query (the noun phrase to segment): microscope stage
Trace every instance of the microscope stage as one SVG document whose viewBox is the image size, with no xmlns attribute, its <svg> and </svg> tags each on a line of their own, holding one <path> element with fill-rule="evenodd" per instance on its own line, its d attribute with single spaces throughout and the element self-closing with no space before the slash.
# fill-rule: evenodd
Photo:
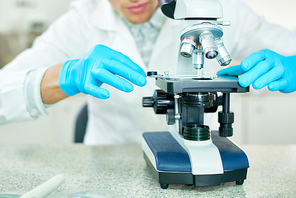
<svg viewBox="0 0 296 198">
<path fill-rule="evenodd" d="M 208 77 L 186 76 L 176 76 L 172 77 L 156 76 L 150 76 L 156 78 L 156 85 L 160 88 L 166 92 L 171 94 L 175 93 L 196 92 L 216 92 L 239 93 L 244 93 L 249 91 L 249 87 L 241 87 L 238 82 L 238 78 L 236 77 L 231 76 L 219 77 Z"/>
</svg>

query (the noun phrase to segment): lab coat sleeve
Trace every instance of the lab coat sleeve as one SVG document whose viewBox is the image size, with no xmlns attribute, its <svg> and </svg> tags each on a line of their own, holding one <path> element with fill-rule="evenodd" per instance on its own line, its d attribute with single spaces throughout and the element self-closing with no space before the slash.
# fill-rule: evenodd
<svg viewBox="0 0 296 198">
<path fill-rule="evenodd" d="M 296 55 L 296 35 L 295 33 L 280 26 L 267 22 L 263 16 L 260 16 L 252 10 L 245 4 L 239 0 L 224 0 L 224 15 L 226 20 L 231 20 L 231 27 L 224 27 L 225 36 L 228 35 L 232 38 L 228 38 L 226 46 L 230 46 L 229 50 L 231 55 L 233 59 L 237 61 L 241 61 L 245 58 L 252 53 L 262 49 L 269 49 L 277 52 L 283 55 Z"/>
<path fill-rule="evenodd" d="M 78 58 L 82 55 L 85 50 L 84 41 L 84 37 L 87 26 L 85 20 L 87 19 L 81 15 L 77 9 L 73 8 L 61 17 L 50 26 L 47 31 L 35 40 L 32 47 L 19 54 L 13 61 L 0 70 L 0 125 L 11 122 L 20 121 L 33 120 L 38 118 L 38 116 L 48 114 L 41 99 L 40 88 L 40 84 L 43 76 L 47 68 L 64 62 L 67 60 Z"/>
</svg>

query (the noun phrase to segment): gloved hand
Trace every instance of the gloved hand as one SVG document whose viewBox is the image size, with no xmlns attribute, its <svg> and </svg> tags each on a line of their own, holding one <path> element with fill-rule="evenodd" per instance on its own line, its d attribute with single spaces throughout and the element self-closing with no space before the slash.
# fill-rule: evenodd
<svg viewBox="0 0 296 198">
<path fill-rule="evenodd" d="M 70 60 L 64 63 L 59 74 L 59 85 L 63 92 L 70 96 L 74 95 L 81 92 L 87 94 L 89 94 L 97 98 L 106 99 L 110 97 L 109 91 L 100 87 L 104 82 L 120 90 L 127 92 L 131 92 L 134 88 L 131 82 L 139 86 L 144 86 L 146 83 L 146 75 L 143 69 L 126 56 L 103 45 L 97 45 L 80 59 L 74 60 Z"/>
<path fill-rule="evenodd" d="M 246 87 L 252 84 L 255 89 L 261 89 L 267 85 L 269 90 L 274 91 L 280 91 L 284 93 L 288 93 L 292 92 L 296 90 L 296 56 L 292 56 L 286 57 L 278 54 L 270 50 L 266 49 L 265 50 L 261 50 L 252 54 L 242 61 L 240 65 L 230 67 L 219 71 L 216 75 L 231 75 L 238 76 L 243 74 L 239 79 L 239 83 L 242 87 Z"/>
</svg>

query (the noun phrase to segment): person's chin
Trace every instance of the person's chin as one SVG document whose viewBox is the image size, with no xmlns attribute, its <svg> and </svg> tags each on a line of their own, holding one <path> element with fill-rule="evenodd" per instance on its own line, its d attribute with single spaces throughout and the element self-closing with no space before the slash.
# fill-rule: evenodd
<svg viewBox="0 0 296 198">
<path fill-rule="evenodd" d="M 148 21 L 149 21 L 152 16 L 150 16 L 143 14 L 144 15 L 139 16 L 141 15 L 138 15 L 131 17 L 128 19 L 131 23 L 135 24 L 139 24 L 144 23 Z"/>
<path fill-rule="evenodd" d="M 146 22 L 150 20 L 135 20 L 133 21 L 129 21 L 133 24 L 141 24 Z"/>
</svg>

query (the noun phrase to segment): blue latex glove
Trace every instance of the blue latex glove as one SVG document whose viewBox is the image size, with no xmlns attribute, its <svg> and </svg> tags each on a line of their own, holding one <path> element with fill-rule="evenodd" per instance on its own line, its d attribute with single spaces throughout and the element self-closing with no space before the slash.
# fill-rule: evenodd
<svg viewBox="0 0 296 198">
<path fill-rule="evenodd" d="M 268 85 L 268 89 L 272 91 L 280 91 L 284 93 L 288 93 L 292 92 L 296 90 L 296 56 L 292 56 L 286 57 L 278 54 L 270 50 L 266 49 L 265 50 L 261 50 L 252 54 L 242 61 L 240 65 L 235 66 L 224 69 L 219 71 L 216 75 L 231 75 L 238 76 L 243 74 L 239 79 L 239 83 L 242 87 L 246 87 L 252 84 L 255 89 L 260 89 Z"/>
<path fill-rule="evenodd" d="M 81 92 L 87 94 L 89 94 L 97 98 L 106 99 L 110 97 L 109 91 L 100 87 L 104 82 L 120 90 L 127 92 L 131 92 L 134 88 L 131 82 L 139 86 L 144 86 L 146 83 L 146 75 L 143 69 L 126 56 L 103 45 L 97 45 L 80 59 L 66 61 L 62 67 L 59 76 L 59 85 L 63 92 L 70 96 L 74 95 Z"/>
</svg>

